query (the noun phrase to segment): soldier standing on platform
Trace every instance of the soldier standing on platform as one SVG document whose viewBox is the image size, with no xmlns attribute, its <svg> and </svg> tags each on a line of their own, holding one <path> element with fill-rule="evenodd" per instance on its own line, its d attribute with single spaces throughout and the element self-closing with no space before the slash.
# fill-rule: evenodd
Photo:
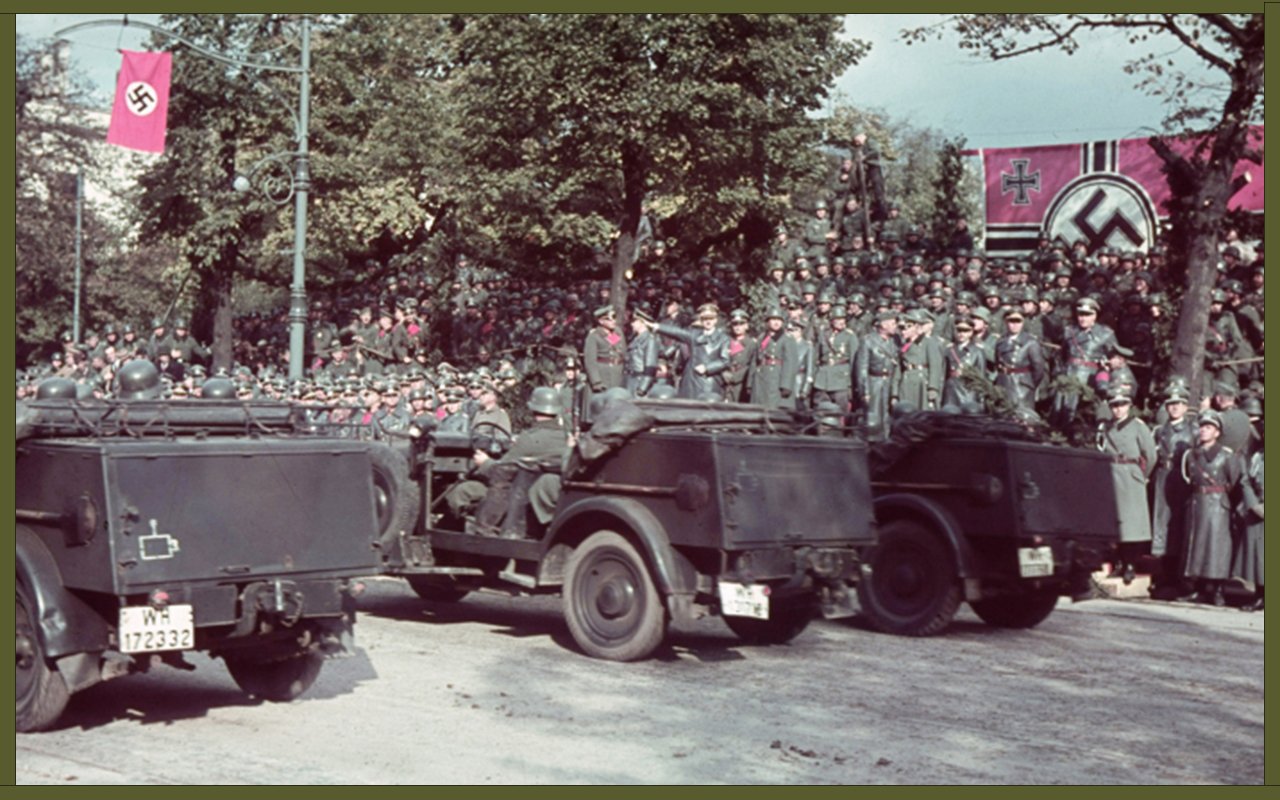
<svg viewBox="0 0 1280 800">
<path fill-rule="evenodd" d="M 898 390 L 895 394 L 899 401 L 908 404 L 916 410 L 936 410 L 941 392 L 944 375 L 943 353 L 926 334 L 924 311 L 918 308 L 908 313 L 903 333 L 903 343 L 900 349 L 900 359 L 901 367 Z"/>
<path fill-rule="evenodd" d="M 1014 308 L 1005 315 L 1006 334 L 997 341 L 995 347 L 996 383 L 1013 407 L 1034 412 L 1036 389 L 1047 371 L 1046 362 L 1038 341 L 1023 330 L 1024 318 L 1020 309 Z"/>
<path fill-rule="evenodd" d="M 1111 574 L 1122 576 L 1126 585 L 1135 578 L 1135 561 L 1148 551 L 1152 537 L 1150 519 L 1147 503 L 1147 482 L 1156 465 L 1157 450 L 1154 438 L 1143 421 L 1131 415 L 1132 397 L 1124 392 L 1117 392 L 1108 399 L 1112 418 L 1099 423 L 1097 438 L 1098 449 L 1113 457 L 1112 473 L 1120 524 L 1121 540 Z"/>
<path fill-rule="evenodd" d="M 1152 594 L 1172 598 L 1185 594 L 1181 585 L 1186 538 L 1187 507 L 1190 497 L 1189 488 L 1181 472 L 1182 459 L 1187 450 L 1195 446 L 1198 438 L 1198 425 L 1194 415 L 1188 415 L 1188 398 L 1179 383 L 1171 389 L 1164 405 L 1168 419 L 1153 431 L 1157 452 L 1157 462 L 1151 483 L 1153 488 L 1151 554 L 1160 560 L 1161 565 L 1152 585 Z"/>
<path fill-rule="evenodd" d="M 633 336 L 628 344 L 627 351 L 626 388 L 633 397 L 644 397 L 652 387 L 656 377 L 659 352 L 658 341 L 652 330 L 657 323 L 652 316 L 642 309 L 637 309 L 632 312 L 632 326 Z"/>
<path fill-rule="evenodd" d="M 1218 606 L 1226 604 L 1221 586 L 1230 576 L 1232 549 L 1230 493 L 1237 488 L 1244 474 L 1244 466 L 1239 456 L 1227 446 L 1221 443 L 1222 421 L 1218 411 L 1207 410 L 1200 417 L 1198 445 L 1187 450 L 1183 457 L 1182 472 L 1190 487 L 1191 500 L 1188 510 L 1188 530 L 1187 553 L 1184 574 L 1198 583 L 1200 600 Z"/>
<path fill-rule="evenodd" d="M 989 366 L 985 351 L 972 342 L 973 326 L 969 319 L 962 317 L 953 321 L 954 339 L 945 352 L 946 376 L 943 390 L 942 405 L 962 408 L 980 402 L 976 392 L 965 385 L 963 379 L 966 374 L 988 378 Z"/>
<path fill-rule="evenodd" d="M 805 410 L 809 409 L 809 399 L 814 379 L 814 352 L 812 344 L 804 337 L 805 325 L 793 318 L 788 323 L 782 346 L 782 359 L 780 381 L 780 392 L 784 400 L 784 407 Z"/>
<path fill-rule="evenodd" d="M 624 337 L 616 331 L 616 315 L 612 306 L 600 306 L 594 313 L 598 325 L 589 332 L 584 342 L 583 353 L 584 366 L 588 383 L 592 392 L 598 393 L 614 387 L 622 387 L 624 380 L 624 367 L 627 345 Z"/>
<path fill-rule="evenodd" d="M 1115 336 L 1110 327 L 1097 323 L 1099 305 L 1092 297 L 1085 297 L 1076 304 L 1076 323 L 1065 332 L 1060 373 L 1078 381 L 1084 386 L 1097 388 L 1095 379 L 1098 372 L 1106 368 L 1108 355 L 1114 350 Z M 1066 430 L 1074 419 L 1080 396 L 1079 390 L 1061 391 L 1056 395 L 1050 423 L 1059 430 Z"/>
<path fill-rule="evenodd" d="M 778 408 L 784 406 L 780 391 L 781 361 L 782 341 L 785 335 L 784 328 L 784 314 L 780 307 L 775 306 L 766 313 L 766 329 L 756 349 L 756 354 L 750 377 L 750 402 L 772 408 Z"/>
<path fill-rule="evenodd" d="M 696 327 L 687 329 L 664 323 L 658 324 L 657 333 L 685 343 L 689 349 L 689 356 L 679 382 L 678 397 L 687 399 L 724 398 L 723 372 L 728 368 L 730 343 L 728 335 L 718 328 L 719 316 L 718 308 L 712 302 L 699 306 Z"/>
<path fill-rule="evenodd" d="M 844 305 L 837 305 L 831 310 L 829 329 L 819 333 L 816 344 L 817 374 L 815 380 L 815 402 L 830 401 L 838 407 L 841 413 L 848 412 L 852 391 L 852 361 L 857 351 L 857 336 L 847 328 L 847 311 Z"/>
<path fill-rule="evenodd" d="M 730 315 L 730 364 L 724 374 L 726 387 L 726 400 L 730 402 L 745 402 L 747 387 L 750 379 L 752 366 L 756 358 L 757 344 L 756 340 L 748 334 L 749 319 L 745 311 L 736 308 Z"/>
<path fill-rule="evenodd" d="M 890 426 L 890 412 L 900 370 L 896 339 L 897 313 L 886 309 L 877 313 L 875 331 L 861 339 L 854 364 L 854 374 L 857 396 L 865 413 L 869 440 L 876 441 L 888 438 Z"/>
</svg>

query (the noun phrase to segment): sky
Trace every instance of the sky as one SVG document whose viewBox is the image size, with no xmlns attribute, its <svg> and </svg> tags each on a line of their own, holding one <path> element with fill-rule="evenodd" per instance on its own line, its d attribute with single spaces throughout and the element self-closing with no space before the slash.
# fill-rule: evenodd
<svg viewBox="0 0 1280 800">
<path fill-rule="evenodd" d="M 1161 103 L 1133 89 L 1134 79 L 1123 71 L 1129 47 L 1121 34 L 1102 34 L 1073 57 L 1054 52 L 1030 55 L 1004 62 L 987 62 L 959 51 L 954 38 L 908 46 L 899 39 L 900 30 L 938 20 L 938 15 L 847 15 L 844 34 L 872 42 L 871 53 L 837 80 L 835 95 L 860 108 L 879 108 L 896 120 L 935 129 L 949 137 L 963 135 L 971 148 L 1025 146 L 1145 136 L 1158 129 L 1164 114 Z M 142 49 L 150 33 L 143 29 L 96 27 L 70 34 L 72 63 L 99 88 L 105 111 L 109 109 L 119 57 L 116 49 Z M 17 34 L 35 39 L 47 37 L 59 29 L 85 20 L 118 17 L 112 14 L 17 15 Z M 1192 56 L 1177 53 L 1183 65 L 1199 67 Z M 156 23 L 159 15 L 132 15 L 131 19 Z"/>
</svg>

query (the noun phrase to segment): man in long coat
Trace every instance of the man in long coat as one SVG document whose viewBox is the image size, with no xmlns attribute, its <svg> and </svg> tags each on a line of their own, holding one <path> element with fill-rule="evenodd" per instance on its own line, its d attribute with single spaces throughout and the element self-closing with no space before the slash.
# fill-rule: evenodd
<svg viewBox="0 0 1280 800">
<path fill-rule="evenodd" d="M 750 402 L 772 408 L 779 408 L 783 406 L 783 400 L 780 394 L 782 342 L 785 336 L 784 323 L 784 314 L 780 306 L 774 306 L 767 312 L 765 330 L 755 350 L 755 357 L 750 380 Z"/>
<path fill-rule="evenodd" d="M 942 405 L 961 408 L 980 402 L 977 392 L 964 384 L 963 377 L 970 374 L 988 378 L 989 368 L 985 351 L 972 342 L 973 326 L 969 318 L 961 317 L 953 320 L 954 342 L 949 345 L 944 354 L 946 376 L 943 389 Z"/>
<path fill-rule="evenodd" d="M 624 377 L 624 367 L 627 348 L 625 337 L 616 330 L 616 314 L 611 306 L 601 306 L 594 313 L 598 325 L 588 333 L 584 343 L 583 353 L 584 367 L 591 390 L 598 393 L 611 388 L 623 386 Z"/>
<path fill-rule="evenodd" d="M 1244 473 L 1244 466 L 1240 456 L 1221 442 L 1222 422 L 1218 411 L 1207 410 L 1200 417 L 1198 446 L 1188 450 L 1183 456 L 1182 473 L 1190 486 L 1191 498 L 1188 513 L 1188 544 L 1184 575 L 1198 582 L 1201 600 L 1220 606 L 1225 604 L 1221 584 L 1230 577 L 1232 547 L 1230 495 L 1239 485 Z"/>
<path fill-rule="evenodd" d="M 633 335 L 627 347 L 626 379 L 626 388 L 633 397 L 645 397 L 652 387 L 656 378 L 659 355 L 659 344 L 653 330 L 656 323 L 653 317 L 642 309 L 637 309 L 632 312 L 632 329 Z"/>
<path fill-rule="evenodd" d="M 837 305 L 832 310 L 828 329 L 818 333 L 816 344 L 817 374 L 815 380 L 815 403 L 826 400 L 834 403 L 842 413 L 848 411 L 852 388 L 852 361 L 857 349 L 857 336 L 847 328 L 847 311 L 845 305 Z"/>
<path fill-rule="evenodd" d="M 900 351 L 901 368 L 897 398 L 917 410 L 934 409 L 941 394 L 945 367 L 942 351 L 931 338 L 926 336 L 924 310 L 916 309 L 908 314 L 904 334 L 904 342 Z"/>
<path fill-rule="evenodd" d="M 1004 316 L 1006 334 L 998 339 L 995 344 L 996 384 L 1004 393 L 1013 408 L 1034 411 L 1037 387 L 1043 378 L 1047 369 L 1044 355 L 1038 340 L 1023 329 L 1024 317 L 1020 309 L 1013 308 Z"/>
<path fill-rule="evenodd" d="M 1168 419 L 1153 431 L 1157 449 L 1157 465 L 1152 477 L 1152 555 L 1160 559 L 1161 567 L 1152 587 L 1152 594 L 1175 596 L 1183 594 L 1181 583 L 1186 540 L 1187 505 L 1190 498 L 1188 485 L 1181 472 L 1182 458 L 1186 451 L 1196 445 L 1198 438 L 1198 426 L 1195 415 L 1188 413 L 1188 399 L 1181 384 L 1174 384 L 1164 404 Z"/>
<path fill-rule="evenodd" d="M 1109 354 L 1113 352 L 1116 340 L 1113 329 L 1096 321 L 1100 305 L 1091 296 L 1078 301 L 1076 308 L 1076 323 L 1065 332 L 1060 373 L 1076 379 L 1083 385 L 1097 389 L 1096 375 L 1107 368 Z M 1055 396 L 1050 423 L 1060 430 L 1065 430 L 1074 419 L 1080 396 L 1080 392 L 1064 391 Z"/>
<path fill-rule="evenodd" d="M 872 333 L 862 338 L 855 358 L 854 371 L 856 395 L 865 414 L 869 441 L 885 440 L 889 436 L 891 404 L 894 399 L 900 368 L 896 341 L 897 313 L 891 310 L 883 310 L 876 315 L 876 328 Z"/>
<path fill-rule="evenodd" d="M 686 329 L 663 322 L 658 325 L 657 333 L 685 343 L 689 349 L 689 356 L 679 382 L 678 397 L 688 399 L 701 399 L 713 396 L 721 400 L 725 394 L 722 374 L 729 366 L 730 339 L 728 335 L 718 327 L 719 311 L 715 305 L 709 303 L 699 307 L 695 327 Z"/>
<path fill-rule="evenodd" d="M 1147 481 L 1156 465 L 1156 447 L 1154 438 L 1143 421 L 1131 415 L 1132 399 L 1128 393 L 1118 392 L 1108 400 L 1112 418 L 1099 424 L 1097 444 L 1099 449 L 1113 457 L 1112 473 L 1120 524 L 1120 545 L 1112 572 L 1128 583 L 1135 577 L 1135 561 L 1148 550 L 1152 536 L 1147 500 Z"/>
<path fill-rule="evenodd" d="M 745 402 L 753 364 L 756 358 L 757 341 L 748 334 L 749 319 L 745 311 L 738 309 L 732 312 L 730 316 L 730 363 L 724 374 L 726 389 L 726 400 L 730 402 Z"/>
</svg>

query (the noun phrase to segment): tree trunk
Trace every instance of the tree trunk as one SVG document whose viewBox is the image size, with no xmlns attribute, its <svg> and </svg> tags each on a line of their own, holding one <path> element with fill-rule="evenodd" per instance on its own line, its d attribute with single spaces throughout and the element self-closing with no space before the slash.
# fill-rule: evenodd
<svg viewBox="0 0 1280 800">
<path fill-rule="evenodd" d="M 637 143 L 628 141 L 622 146 L 622 166 L 624 189 L 623 210 L 619 234 L 617 239 L 611 278 L 611 300 L 619 320 L 625 322 L 626 317 L 627 285 L 626 274 L 632 268 L 635 258 L 635 245 L 643 209 L 646 187 L 646 176 L 640 147 Z"/>
</svg>

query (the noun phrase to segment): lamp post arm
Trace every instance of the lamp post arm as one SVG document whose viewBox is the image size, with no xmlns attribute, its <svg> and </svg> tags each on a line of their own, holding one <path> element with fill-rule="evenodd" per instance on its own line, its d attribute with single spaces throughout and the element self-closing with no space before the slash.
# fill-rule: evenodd
<svg viewBox="0 0 1280 800">
<path fill-rule="evenodd" d="M 126 17 L 121 20 L 108 19 L 87 21 L 55 31 L 53 37 L 64 38 L 66 34 L 93 27 L 128 26 L 140 27 L 168 37 L 184 45 L 207 58 L 223 63 L 239 67 L 297 73 L 305 72 L 306 67 L 284 65 L 264 61 L 234 58 L 208 49 L 171 30 L 145 22 L 131 21 Z"/>
</svg>

